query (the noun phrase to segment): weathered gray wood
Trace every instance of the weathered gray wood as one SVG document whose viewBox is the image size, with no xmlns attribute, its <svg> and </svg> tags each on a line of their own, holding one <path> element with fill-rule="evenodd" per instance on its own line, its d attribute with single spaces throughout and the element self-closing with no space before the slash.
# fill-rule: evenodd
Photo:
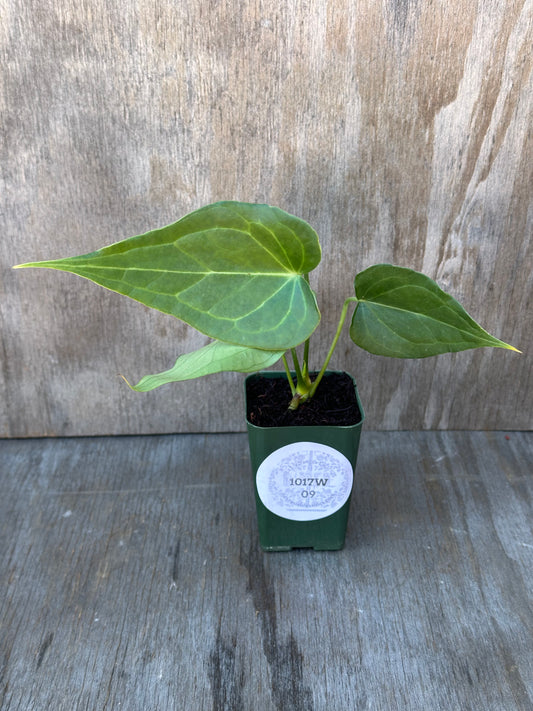
<svg viewBox="0 0 533 711">
<path fill-rule="evenodd" d="M 338 553 L 295 552 L 264 555 L 258 547 L 250 470 L 245 435 L 186 435 L 161 437 L 0 441 L 0 708 L 4 711 L 92 711 L 271 710 L 334 711 L 382 709 L 389 711 L 527 711 L 533 707 L 532 518 L 533 435 L 525 433 L 366 433 L 362 439 L 346 548 Z"/>
<path fill-rule="evenodd" d="M 69 275 L 11 272 L 8 266 L 24 261 L 80 253 L 174 220 L 204 203 L 223 198 L 272 202 L 311 221 L 324 244 L 324 263 L 314 280 L 326 324 L 336 318 L 356 271 L 385 260 L 424 270 L 447 288 L 492 332 L 531 354 L 532 202 L 533 11 L 531 0 L 351 1 L 288 3 L 284 0 L 186 0 L 151 3 L 59 0 L 3 0 L 0 33 L 1 107 L 3 138 L 1 169 L 0 436 L 14 436 L 243 430 L 240 396 L 231 395 L 238 378 L 221 376 L 140 396 L 128 391 L 117 372 L 131 379 L 171 366 L 177 355 L 206 342 L 180 324 Z M 370 357 L 350 346 L 345 335 L 334 364 L 357 376 L 372 429 L 464 429 L 531 428 L 531 358 L 484 351 L 412 363 Z M 326 353 L 334 328 L 323 326 L 318 337 L 318 357 Z"/>
</svg>

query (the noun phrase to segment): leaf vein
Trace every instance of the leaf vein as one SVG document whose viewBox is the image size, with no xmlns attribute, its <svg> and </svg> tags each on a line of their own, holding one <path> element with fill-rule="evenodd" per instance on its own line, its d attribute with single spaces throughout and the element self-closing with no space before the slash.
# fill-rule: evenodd
<svg viewBox="0 0 533 711">
<path fill-rule="evenodd" d="M 287 266 L 282 263 L 279 258 L 257 239 L 252 233 L 250 227 L 252 224 L 259 225 L 270 233 L 286 256 L 288 264 L 291 265 L 291 260 L 284 246 L 279 241 L 279 240 L 275 234 L 267 225 L 246 219 L 236 211 L 228 207 L 228 212 L 231 212 L 236 215 L 241 219 L 244 220 L 249 227 L 249 231 L 245 234 L 249 235 L 253 241 L 276 261 L 286 271 L 290 273 L 293 270 L 287 269 Z M 241 231 L 245 230 L 238 230 Z"/>
<path fill-rule="evenodd" d="M 445 325 L 456 330 L 460 333 L 471 337 L 474 335 L 472 332 L 448 322 L 436 319 L 437 318 L 427 315 L 393 306 L 381 304 L 376 302 L 361 300 L 359 303 L 373 306 L 377 306 L 383 309 L 389 309 L 399 311 L 403 313 L 407 313 L 423 319 L 426 319 L 439 325 Z M 487 336 L 484 340 L 492 343 L 492 337 L 480 326 L 476 324 L 476 328 L 478 328 L 481 333 L 480 335 L 475 334 L 481 341 L 481 335 Z M 403 337 L 400 336 L 377 315 L 375 310 L 373 310 L 374 317 L 390 330 L 401 338 Z M 415 342 L 405 338 L 403 340 L 410 342 Z M 446 342 L 445 340 L 438 342 Z"/>
</svg>

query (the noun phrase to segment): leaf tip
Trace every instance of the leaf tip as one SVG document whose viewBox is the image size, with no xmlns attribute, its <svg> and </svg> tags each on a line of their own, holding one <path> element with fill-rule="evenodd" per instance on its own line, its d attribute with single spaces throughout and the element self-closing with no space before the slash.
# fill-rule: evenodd
<svg viewBox="0 0 533 711">
<path fill-rule="evenodd" d="M 48 266 L 48 262 L 31 262 L 27 263 L 23 263 L 15 265 L 12 266 L 12 269 L 21 269 L 25 268 L 42 267 Z"/>
<path fill-rule="evenodd" d="M 124 380 L 124 381 L 128 386 L 131 390 L 135 390 L 134 386 L 131 385 L 124 375 L 123 375 L 119 373 L 118 376 Z"/>
</svg>

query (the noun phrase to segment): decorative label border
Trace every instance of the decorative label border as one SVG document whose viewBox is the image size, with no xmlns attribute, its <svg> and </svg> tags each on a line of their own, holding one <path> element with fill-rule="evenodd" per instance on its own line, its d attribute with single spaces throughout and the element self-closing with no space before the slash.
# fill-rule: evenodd
<svg viewBox="0 0 533 711">
<path fill-rule="evenodd" d="M 308 521 L 320 519 L 333 514 L 341 508 L 349 498 L 353 483 L 353 470 L 350 461 L 339 451 L 329 446 L 313 442 L 299 442 L 284 446 L 273 452 L 262 462 L 257 471 L 256 483 L 259 496 L 266 508 L 281 517 L 296 521 Z"/>
</svg>

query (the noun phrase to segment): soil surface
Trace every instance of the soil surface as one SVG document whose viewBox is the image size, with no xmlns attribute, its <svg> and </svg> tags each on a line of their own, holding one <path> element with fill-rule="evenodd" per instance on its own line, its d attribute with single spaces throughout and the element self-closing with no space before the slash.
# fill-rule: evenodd
<svg viewBox="0 0 533 711">
<path fill-rule="evenodd" d="M 269 378 L 259 375 L 251 376 L 247 382 L 247 400 L 248 404 L 247 419 L 254 425 L 264 427 L 287 426 L 321 426 L 325 425 L 348 426 L 361 422 L 361 413 L 358 406 L 352 380 L 346 373 L 332 373 L 324 376 L 312 399 L 302 404 L 295 411 L 287 410 L 291 399 L 291 392 L 286 378 Z"/>
</svg>

